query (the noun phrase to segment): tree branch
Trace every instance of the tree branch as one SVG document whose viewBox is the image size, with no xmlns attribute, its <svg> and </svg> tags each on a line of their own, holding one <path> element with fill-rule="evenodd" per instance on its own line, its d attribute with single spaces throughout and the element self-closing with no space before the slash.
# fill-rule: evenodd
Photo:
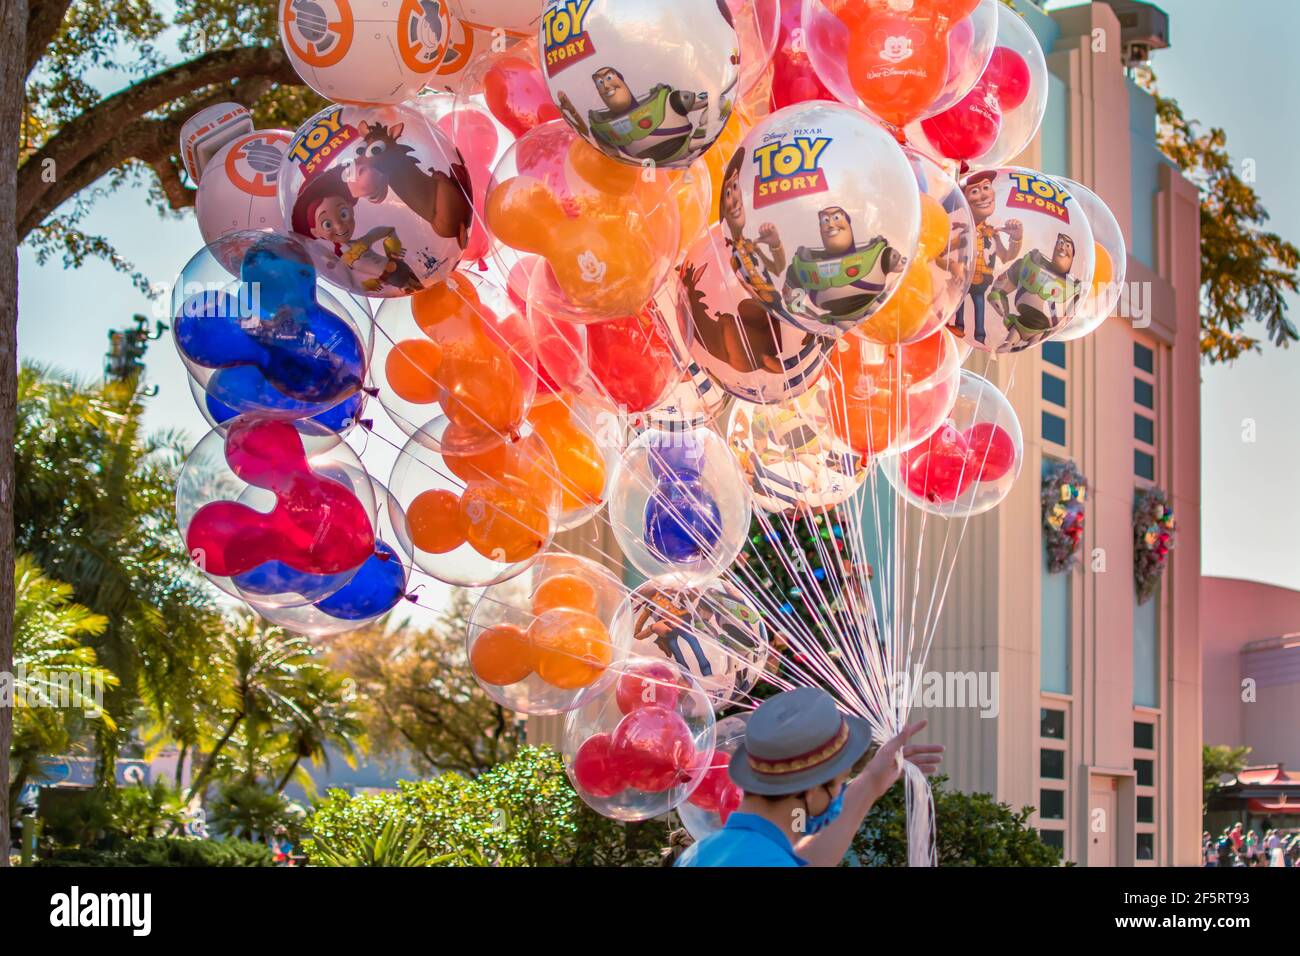
<svg viewBox="0 0 1300 956">
<path fill-rule="evenodd" d="M 295 85 L 300 83 L 282 49 L 266 47 L 244 47 L 214 51 L 163 71 L 109 97 L 66 124 L 38 150 L 31 154 L 18 169 L 18 216 L 20 241 L 63 201 L 77 191 L 67 189 L 62 182 L 73 175 L 84 184 L 88 173 L 97 168 L 104 174 L 126 159 L 139 157 L 140 147 L 124 143 L 128 131 L 142 132 L 138 124 L 149 113 L 215 84 L 228 84 L 220 99 L 254 102 L 274 83 Z M 186 117 L 173 115 L 166 120 L 178 130 Z M 89 169 L 82 164 L 95 158 Z M 116 156 L 118 162 L 103 163 Z M 191 115 L 195 107 L 184 110 Z"/>
<path fill-rule="evenodd" d="M 30 0 L 26 36 L 26 63 L 24 77 L 30 74 L 57 34 L 71 4 L 71 0 Z"/>
</svg>

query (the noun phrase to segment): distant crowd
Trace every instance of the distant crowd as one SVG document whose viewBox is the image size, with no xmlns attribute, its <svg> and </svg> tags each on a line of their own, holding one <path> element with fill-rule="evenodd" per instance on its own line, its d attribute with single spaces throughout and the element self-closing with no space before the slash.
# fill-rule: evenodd
<svg viewBox="0 0 1300 956">
<path fill-rule="evenodd" d="M 1273 828 L 1260 832 L 1245 829 L 1240 821 L 1230 828 L 1226 828 L 1216 840 L 1207 830 L 1203 835 L 1203 853 L 1204 865 L 1208 867 L 1224 866 L 1229 867 L 1300 867 L 1300 831 L 1284 832 Z"/>
</svg>

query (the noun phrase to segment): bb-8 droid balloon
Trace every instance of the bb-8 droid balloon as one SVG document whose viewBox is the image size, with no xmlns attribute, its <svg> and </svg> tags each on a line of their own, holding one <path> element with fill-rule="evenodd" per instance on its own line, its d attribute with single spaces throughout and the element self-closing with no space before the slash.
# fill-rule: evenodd
<svg viewBox="0 0 1300 956">
<path fill-rule="evenodd" d="M 409 99 L 434 78 L 452 36 L 452 22 L 447 0 L 279 0 L 278 22 L 282 44 L 296 72 L 311 89 L 335 102 L 357 105 L 394 105 Z"/>
<path fill-rule="evenodd" d="M 190 116 L 181 127 L 180 136 L 181 154 L 184 166 L 191 180 L 197 184 L 201 181 L 203 171 L 218 152 L 234 139 L 252 132 L 254 128 L 250 111 L 242 105 L 228 102 L 211 105 Z"/>
<path fill-rule="evenodd" d="M 247 133 L 228 143 L 217 152 L 203 169 L 196 196 L 196 211 L 199 228 L 205 243 L 210 244 L 231 232 L 251 230 L 279 230 L 283 223 L 277 192 L 278 175 L 291 135 L 288 130 L 270 129 Z"/>
</svg>

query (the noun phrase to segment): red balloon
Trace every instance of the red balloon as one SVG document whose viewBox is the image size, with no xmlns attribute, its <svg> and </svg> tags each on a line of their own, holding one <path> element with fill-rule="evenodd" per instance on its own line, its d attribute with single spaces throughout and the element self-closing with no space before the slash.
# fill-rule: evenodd
<svg viewBox="0 0 1300 956">
<path fill-rule="evenodd" d="M 360 567 L 375 551 L 374 530 L 364 507 L 348 486 L 319 474 L 310 467 L 300 434 L 291 423 L 275 420 L 237 419 L 229 425 L 225 443 L 225 457 L 233 473 L 251 485 L 273 491 L 277 502 L 271 511 L 265 513 L 234 501 L 212 501 L 196 511 L 186 531 L 186 547 L 207 572 L 219 576 L 241 575 L 269 561 L 279 561 L 296 571 L 317 575 L 339 574 Z"/>
<path fill-rule="evenodd" d="M 935 503 L 954 501 L 974 482 L 977 467 L 971 460 L 971 448 L 964 435 L 950 425 L 944 425 L 927 442 L 908 452 L 902 457 L 907 487 L 913 494 Z"/>
<path fill-rule="evenodd" d="M 709 767 L 705 772 L 699 783 L 688 799 L 689 803 L 709 812 L 717 812 L 721 809 L 726 790 L 735 785 L 731 783 L 729 772 L 730 755 L 714 751 L 709 760 Z"/>
<path fill-rule="evenodd" d="M 691 732 L 683 717 L 674 710 L 659 706 L 645 706 L 634 710 L 622 719 L 614 731 L 610 754 L 625 770 L 625 780 L 629 786 L 647 793 L 661 792 L 690 779 L 690 770 L 696 759 L 696 753 Z"/>
<path fill-rule="evenodd" d="M 996 481 L 1009 472 L 1015 464 L 1015 444 L 1010 434 L 1003 427 L 991 422 L 981 422 L 973 425 L 962 434 L 970 448 L 971 460 L 978 481 Z"/>
<path fill-rule="evenodd" d="M 1001 130 L 1002 110 L 998 99 L 984 81 L 980 80 L 956 105 L 935 116 L 921 121 L 921 127 L 926 137 L 945 158 L 956 160 L 968 160 L 984 154 L 993 147 Z"/>
<path fill-rule="evenodd" d="M 588 363 L 592 378 L 599 384 L 601 397 L 630 412 L 646 411 L 660 405 L 667 393 L 682 378 L 672 348 L 660 322 L 653 319 L 648 311 L 640 316 L 631 316 L 598 323 L 587 326 Z"/>
<path fill-rule="evenodd" d="M 720 798 L 718 811 L 721 822 L 725 825 L 731 813 L 739 808 L 744 797 L 742 789 L 729 781 Z"/>
<path fill-rule="evenodd" d="M 656 705 L 667 708 L 676 708 L 681 690 L 676 670 L 664 661 L 653 661 L 631 665 L 619 678 L 616 687 L 616 700 L 621 713 L 628 714 L 641 707 Z"/>
<path fill-rule="evenodd" d="M 487 71 L 484 81 L 484 94 L 486 102 L 493 115 L 517 138 L 529 130 L 548 121 L 563 117 L 551 99 L 545 81 L 538 67 L 522 56 L 508 55 L 497 60 Z"/>
<path fill-rule="evenodd" d="M 1027 61 L 1015 50 L 1005 47 L 996 47 L 982 76 L 981 81 L 990 87 L 1004 111 L 1010 111 L 1021 105 L 1029 94 L 1031 85 L 1031 74 Z"/>
<path fill-rule="evenodd" d="M 468 241 L 462 253 L 462 259 L 470 262 L 484 259 L 487 254 L 490 242 L 484 219 L 484 202 L 498 143 L 498 134 L 496 128 L 485 114 L 476 109 L 460 109 L 447 114 L 438 120 L 437 127 L 454 141 L 466 163 L 473 194 L 474 218 Z"/>
<path fill-rule="evenodd" d="M 802 38 L 802 0 L 781 0 L 781 15 L 777 49 L 774 56 L 771 101 L 773 110 L 814 99 L 834 100 L 833 96 L 821 81 L 811 63 Z"/>
<path fill-rule="evenodd" d="M 574 756 L 573 769 L 575 780 L 580 790 L 594 797 L 605 798 L 616 796 L 624 790 L 626 785 L 611 754 L 611 736 L 606 733 L 598 733 L 584 741 Z"/>
</svg>

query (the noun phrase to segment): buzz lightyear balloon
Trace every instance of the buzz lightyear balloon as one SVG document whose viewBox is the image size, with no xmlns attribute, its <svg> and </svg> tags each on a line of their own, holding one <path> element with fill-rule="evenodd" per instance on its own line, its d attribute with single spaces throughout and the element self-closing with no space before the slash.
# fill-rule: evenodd
<svg viewBox="0 0 1300 956">
<path fill-rule="evenodd" d="M 971 346 L 993 353 L 1012 353 L 1040 344 L 1068 326 L 1092 287 L 1096 259 L 1094 238 L 1087 216 L 1075 198 L 1061 182 L 1036 171 L 1016 166 L 974 171 L 961 184 L 974 222 L 974 259 L 969 293 L 951 320 L 950 329 Z"/>
<path fill-rule="evenodd" d="M 687 167 L 713 144 L 728 123 L 739 89 L 740 45 L 727 0 L 547 0 L 541 12 L 538 35 L 542 66 L 552 100 L 575 131 L 605 153 L 627 163 L 652 167 Z"/>
<path fill-rule="evenodd" d="M 700 587 L 665 587 L 647 581 L 629 595 L 630 614 L 626 618 L 632 629 L 633 653 L 646 657 L 669 659 L 695 678 L 718 710 L 746 699 L 762 675 L 768 657 L 768 635 L 761 616 L 734 587 L 717 579 Z"/>
<path fill-rule="evenodd" d="M 793 105 L 766 117 L 750 130 L 725 167 L 719 213 L 732 271 L 766 309 L 807 332 L 836 337 L 858 325 L 883 306 L 899 282 L 918 245 L 921 219 L 919 189 L 905 154 L 892 137 L 863 114 L 845 106 L 818 101 Z"/>
</svg>

